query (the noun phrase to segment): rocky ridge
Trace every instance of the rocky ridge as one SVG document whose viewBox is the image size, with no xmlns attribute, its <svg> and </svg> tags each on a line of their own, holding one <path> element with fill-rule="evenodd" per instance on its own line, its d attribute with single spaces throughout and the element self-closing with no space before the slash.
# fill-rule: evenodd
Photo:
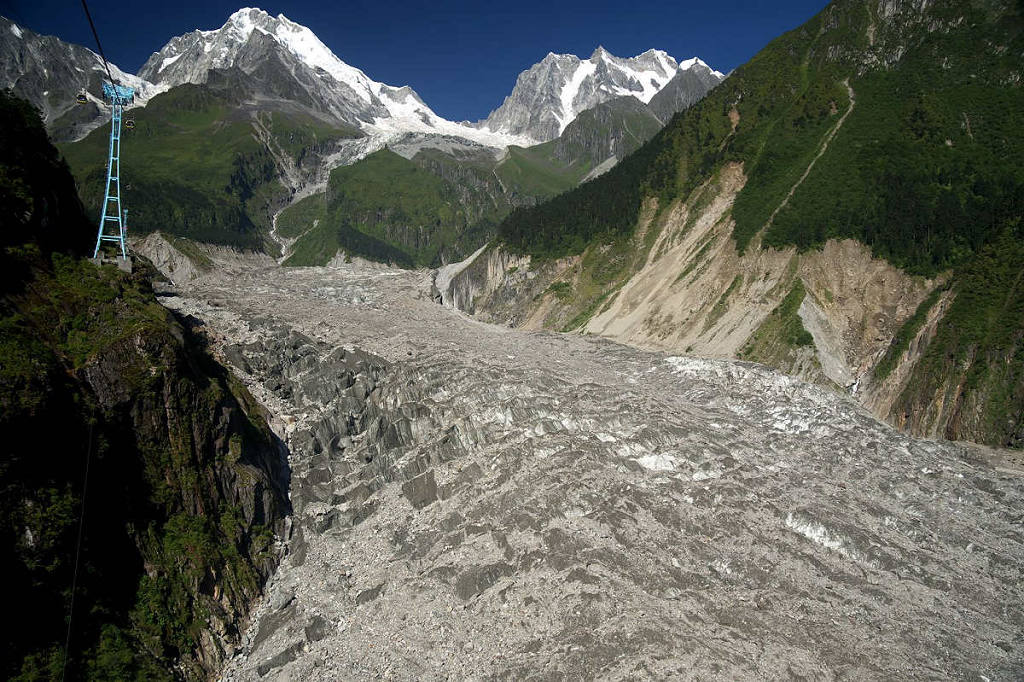
<svg viewBox="0 0 1024 682">
<path fill-rule="evenodd" d="M 168 87 L 188 83 L 204 83 L 212 70 L 236 68 L 256 77 L 267 94 L 284 95 L 289 99 L 307 100 L 317 110 L 372 134 L 391 136 L 413 132 L 443 135 L 456 135 L 498 148 L 520 140 L 512 136 L 495 135 L 443 119 L 433 112 L 409 86 L 395 87 L 372 80 L 362 71 L 343 62 L 309 29 L 281 15 L 274 17 L 257 8 L 242 8 L 232 14 L 221 28 L 207 31 L 199 30 L 173 38 L 160 50 L 154 53 L 140 70 L 139 76 Z"/>
<path fill-rule="evenodd" d="M 0 88 L 11 88 L 14 94 L 32 103 L 39 111 L 53 138 L 58 141 L 79 139 L 109 119 L 109 108 L 101 96 L 102 82 L 106 80 L 106 72 L 100 56 L 85 47 L 65 42 L 53 36 L 40 35 L 0 15 Z M 148 99 L 165 89 L 123 71 L 114 64 L 109 64 L 113 77 L 121 83 L 133 87 L 136 92 L 135 106 L 144 106 Z M 76 104 L 76 97 L 83 92 L 89 100 L 84 104 Z"/>
<path fill-rule="evenodd" d="M 599 46 L 588 59 L 583 60 L 574 55 L 549 53 L 542 61 L 520 74 L 511 93 L 497 109 L 477 125 L 484 129 L 508 134 L 525 135 L 541 143 L 558 137 L 580 113 L 601 103 L 619 97 L 632 96 L 646 105 L 669 83 L 673 83 L 671 93 L 661 100 L 659 111 L 680 104 L 676 111 L 698 100 L 724 78 L 724 74 L 713 70 L 697 57 L 680 63 L 663 51 L 653 49 L 631 58 L 618 58 Z"/>
</svg>

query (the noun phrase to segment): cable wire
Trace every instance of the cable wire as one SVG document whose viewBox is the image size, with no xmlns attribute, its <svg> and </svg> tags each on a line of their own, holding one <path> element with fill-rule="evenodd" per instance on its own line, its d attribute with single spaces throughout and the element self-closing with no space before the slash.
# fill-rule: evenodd
<svg viewBox="0 0 1024 682">
<path fill-rule="evenodd" d="M 94 423 L 90 422 L 89 434 L 84 478 L 82 492 L 82 497 L 74 566 L 68 617 L 68 623 L 62 669 L 61 680 L 65 680 L 66 669 L 69 655 L 72 630 L 73 612 L 77 583 L 84 526 L 85 508 L 92 448 Z"/>
<path fill-rule="evenodd" d="M 82 5 L 91 28 L 97 45 L 98 50 L 107 73 L 111 85 L 114 85 L 114 80 L 112 77 L 99 37 L 88 7 L 86 0 L 82 0 Z"/>
</svg>

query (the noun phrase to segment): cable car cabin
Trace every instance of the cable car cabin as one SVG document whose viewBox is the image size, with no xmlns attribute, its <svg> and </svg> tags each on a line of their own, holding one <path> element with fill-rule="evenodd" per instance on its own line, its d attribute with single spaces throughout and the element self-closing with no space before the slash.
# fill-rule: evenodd
<svg viewBox="0 0 1024 682">
<path fill-rule="evenodd" d="M 81 93 L 77 95 L 76 100 L 77 104 L 86 104 L 88 101 L 87 97 L 85 93 Z"/>
<path fill-rule="evenodd" d="M 130 118 L 125 121 L 125 127 L 130 130 L 135 128 L 135 123 L 134 119 Z"/>
</svg>

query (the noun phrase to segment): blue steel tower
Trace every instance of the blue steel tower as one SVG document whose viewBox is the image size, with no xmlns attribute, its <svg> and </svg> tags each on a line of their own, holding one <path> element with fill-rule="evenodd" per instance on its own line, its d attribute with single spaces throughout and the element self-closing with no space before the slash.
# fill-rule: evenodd
<svg viewBox="0 0 1024 682">
<path fill-rule="evenodd" d="M 94 258 L 99 258 L 102 242 L 113 242 L 119 246 L 121 259 L 127 260 L 127 256 L 124 214 L 121 204 L 120 179 L 120 150 L 122 109 L 134 100 L 134 92 L 133 88 L 104 82 L 102 87 L 105 98 L 111 103 L 112 119 L 105 195 L 94 254 Z"/>
</svg>

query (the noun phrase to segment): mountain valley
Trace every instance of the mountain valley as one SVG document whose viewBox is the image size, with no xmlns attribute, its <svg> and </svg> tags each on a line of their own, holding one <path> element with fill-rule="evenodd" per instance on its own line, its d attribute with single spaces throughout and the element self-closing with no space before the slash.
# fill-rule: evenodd
<svg viewBox="0 0 1024 682">
<path fill-rule="evenodd" d="M 984 37 L 1018 55 L 1024 48 L 1019 10 L 1001 1 L 968 11 L 956 3 L 937 2 L 922 10 L 905 3 L 834 2 L 807 24 L 781 37 L 606 175 L 541 205 L 512 213 L 476 262 L 448 267 L 440 295 L 449 304 L 499 323 L 599 334 L 646 348 L 755 360 L 854 395 L 879 416 L 919 434 L 1019 447 L 1024 443 L 1024 293 L 1021 264 L 1022 138 L 1014 132 L 1024 113 L 1019 64 L 999 46 L 980 52 L 968 48 Z"/>
<path fill-rule="evenodd" d="M 486 119 L 458 122 L 439 116 L 410 86 L 393 87 L 342 61 L 310 28 L 256 8 L 240 8 L 219 28 L 174 36 L 133 75 L 110 68 L 139 94 L 125 114 L 120 175 L 133 263 L 127 272 L 91 259 L 110 143 L 110 108 L 98 97 L 104 63 L 91 50 L 0 20 L 0 272 L 0 538 L 12 560 L 15 611 L 0 633 L 0 673 L 11 679 L 303 680 L 586 679 L 1024 679 L 1024 112 L 1024 5 L 1008 0 L 835 0 L 728 74 L 655 48 L 624 59 L 599 47 L 587 58 L 552 52 L 524 71 Z"/>
<path fill-rule="evenodd" d="M 133 76 L 121 79 L 139 91 L 138 106 L 129 110 L 139 127 L 124 138 L 125 156 L 138 160 L 132 168 L 134 182 L 125 186 L 126 202 L 138 207 L 131 221 L 136 233 L 162 232 L 203 242 L 266 250 L 290 265 L 324 264 L 339 253 L 380 258 L 401 265 L 439 265 L 465 256 L 495 234 L 495 226 L 513 208 L 549 198 L 608 168 L 646 141 L 672 113 L 693 104 L 725 77 L 696 58 L 680 62 L 655 49 L 631 59 L 620 59 L 599 48 L 587 61 L 571 55 L 550 55 L 521 76 L 511 95 L 487 120 L 472 124 L 450 122 L 436 115 L 411 88 L 385 85 L 340 60 L 306 27 L 254 8 L 242 8 L 218 30 L 198 30 L 172 39 Z M 40 56 L 56 54 L 78 75 L 48 95 L 44 117 L 59 140 L 70 135 L 65 118 L 84 119 L 74 130 L 88 137 L 63 145 L 88 207 L 98 211 L 102 153 L 110 127 L 99 125 L 105 107 L 72 105 L 77 91 L 97 92 L 102 66 L 98 57 L 86 49 L 29 33 L 5 19 L 9 30 L 0 32 L 0 46 L 13 57 L 1 83 L 39 104 L 39 82 L 50 83 Z M 360 159 L 390 148 L 426 172 L 439 176 L 442 189 L 423 210 L 407 216 L 405 206 L 381 200 L 374 208 L 374 221 L 334 210 L 327 176 L 337 169 L 341 175 L 332 184 L 373 182 L 374 164 L 358 165 Z M 646 106 L 663 86 L 668 90 L 654 111 Z M 284 234 L 273 229 L 279 216 L 287 208 Z M 311 212 L 312 204 L 332 208 Z"/>
<path fill-rule="evenodd" d="M 482 323 L 432 302 L 430 274 L 357 261 L 325 268 L 282 269 L 271 262 L 226 262 L 163 295 L 167 306 L 201 323 L 217 354 L 269 410 L 276 433 L 288 444 L 294 513 L 288 552 L 242 645 L 224 673 L 225 680 L 375 678 L 406 679 L 564 677 L 631 679 L 691 678 L 710 669 L 730 678 L 845 675 L 861 678 L 985 675 L 998 680 L 1019 675 L 1020 540 L 1016 512 L 1024 493 L 1020 455 L 912 438 L 876 420 L 848 397 L 784 376 L 761 365 L 645 352 L 592 337 L 514 330 Z"/>
</svg>

